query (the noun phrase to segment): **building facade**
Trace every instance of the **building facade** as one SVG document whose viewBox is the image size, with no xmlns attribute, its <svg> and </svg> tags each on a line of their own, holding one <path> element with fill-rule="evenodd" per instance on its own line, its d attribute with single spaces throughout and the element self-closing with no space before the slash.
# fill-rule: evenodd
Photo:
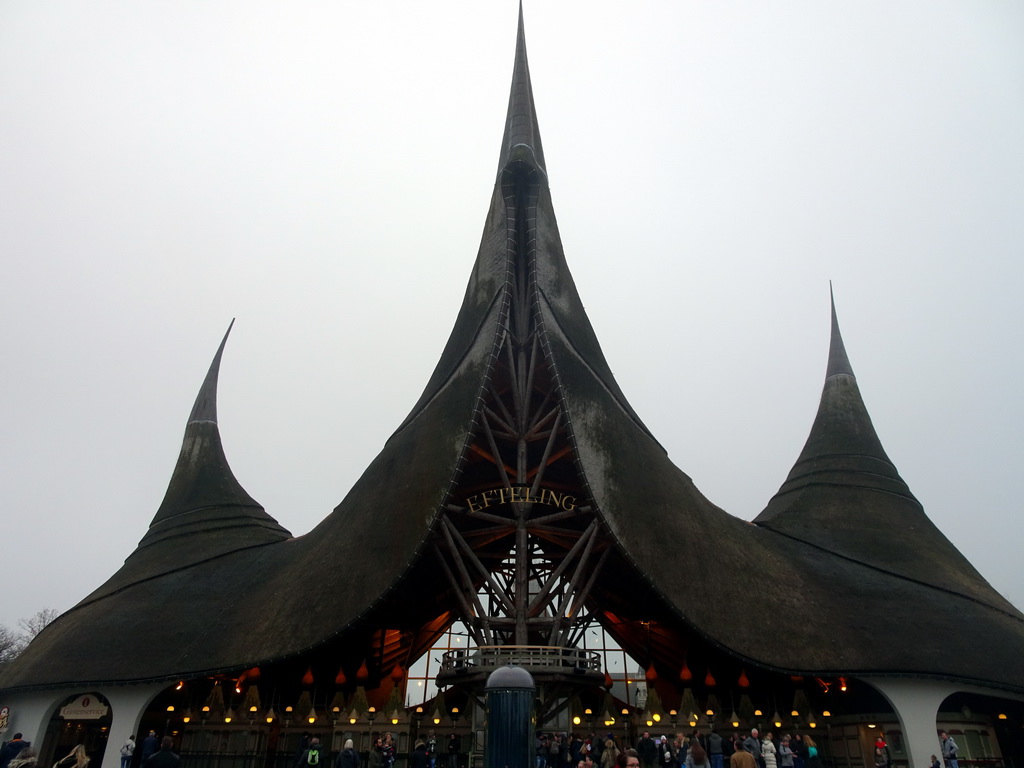
<svg viewBox="0 0 1024 768">
<path fill-rule="evenodd" d="M 41 633 L 18 660 L 0 672 L 0 706 L 9 707 L 9 731 L 26 733 L 50 762 L 80 742 L 107 768 L 120 764 L 119 746 L 129 734 L 170 734 L 192 764 L 236 768 L 292 764 L 306 734 L 317 735 L 335 752 L 350 737 L 366 752 L 377 734 L 393 732 L 401 756 L 419 739 L 434 738 L 456 765 L 476 764 L 484 745 L 483 683 L 492 670 L 510 663 L 528 668 L 538 685 L 537 730 L 605 734 L 632 744 L 640 731 L 759 730 L 812 734 L 834 766 L 863 767 L 882 732 L 896 764 L 922 768 L 938 750 L 937 729 L 953 732 L 967 765 L 1011 765 L 1024 757 L 1024 615 L 995 591 L 931 522 L 883 450 L 867 412 L 832 307 L 830 348 L 818 414 L 801 455 L 780 489 L 753 523 L 734 518 L 704 497 L 634 412 L 610 371 L 568 269 L 553 210 L 520 17 L 512 85 L 496 180 L 481 243 L 455 329 L 420 399 L 340 505 L 309 534 L 294 538 L 241 487 L 229 469 L 217 426 L 216 391 L 224 339 L 197 397 L 165 498 L 135 551 L 109 580 Z M 665 543 L 688 542 L 686 569 L 678 568 Z"/>
</svg>

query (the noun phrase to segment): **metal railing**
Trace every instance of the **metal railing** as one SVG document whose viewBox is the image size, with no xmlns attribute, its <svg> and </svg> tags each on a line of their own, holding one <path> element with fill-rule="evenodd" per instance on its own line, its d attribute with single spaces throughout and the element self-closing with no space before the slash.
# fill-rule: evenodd
<svg viewBox="0 0 1024 768">
<path fill-rule="evenodd" d="M 448 651 L 443 655 L 440 669 L 441 673 L 493 670 L 510 664 L 522 667 L 528 670 L 598 672 L 602 670 L 602 661 L 600 652 L 554 646 L 504 645 L 500 646 L 481 646 L 471 649 L 459 649 Z"/>
</svg>

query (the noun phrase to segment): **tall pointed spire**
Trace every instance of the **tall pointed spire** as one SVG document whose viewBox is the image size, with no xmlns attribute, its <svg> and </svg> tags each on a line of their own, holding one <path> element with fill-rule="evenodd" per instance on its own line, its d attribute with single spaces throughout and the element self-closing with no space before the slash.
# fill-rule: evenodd
<svg viewBox="0 0 1024 768">
<path fill-rule="evenodd" d="M 886 454 L 876 433 L 864 403 L 840 332 L 835 305 L 830 286 L 831 324 L 830 346 L 825 381 L 817 415 L 804 449 L 778 495 L 790 493 L 811 484 L 836 483 L 883 490 L 913 498 Z"/>
<path fill-rule="evenodd" d="M 146 533 L 120 570 L 83 602 L 89 602 L 131 584 L 232 552 L 288 539 L 292 536 L 244 490 L 233 475 L 224 453 L 217 421 L 217 388 L 222 355 L 234 321 L 232 321 L 218 348 L 191 410 L 178 459 L 163 500 Z"/>
<path fill-rule="evenodd" d="M 520 2 L 518 29 L 514 69 L 505 128 L 498 168 L 499 172 L 514 158 L 522 157 L 540 170 L 545 171 L 545 164 L 535 106 L 527 56 L 522 5 Z"/>
<path fill-rule="evenodd" d="M 192 409 L 186 428 L 181 451 L 164 499 L 139 547 L 143 549 L 168 538 L 216 530 L 218 538 L 224 538 L 226 529 L 244 529 L 244 539 L 257 532 L 260 539 L 269 534 L 270 541 L 289 536 L 239 484 L 228 465 L 223 449 L 217 421 L 217 387 L 221 360 L 227 339 L 233 325 L 232 321 L 215 355 Z M 225 539 L 223 543 L 226 549 L 235 549 L 234 543 Z"/>
<path fill-rule="evenodd" d="M 862 397 L 840 333 L 834 299 L 830 285 L 831 335 L 826 376 L 818 411 L 805 446 L 786 480 L 754 523 L 865 564 L 959 592 L 972 593 L 991 602 L 992 592 L 980 575 L 932 523 L 885 452 L 875 430 Z"/>
</svg>

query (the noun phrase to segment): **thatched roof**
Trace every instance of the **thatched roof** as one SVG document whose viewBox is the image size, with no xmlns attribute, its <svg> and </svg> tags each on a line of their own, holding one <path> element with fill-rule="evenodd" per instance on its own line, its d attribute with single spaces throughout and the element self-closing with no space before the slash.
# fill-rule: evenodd
<svg viewBox="0 0 1024 768">
<path fill-rule="evenodd" d="M 169 679 L 249 668 L 354 637 L 385 615 L 389 627 L 419 628 L 459 606 L 429 557 L 430 539 L 461 477 L 506 320 L 514 261 L 527 257 L 511 246 L 503 183 L 528 176 L 537 189 L 532 258 L 535 322 L 557 388 L 581 484 L 615 554 L 594 588 L 594 601 L 628 610 L 632 604 L 670 618 L 733 657 L 765 668 L 805 674 L 911 674 L 941 677 L 1024 691 L 1024 616 L 994 591 L 931 523 L 883 451 L 863 403 L 833 315 L 832 346 L 820 408 L 805 448 L 782 488 L 752 525 L 712 505 L 671 461 L 627 403 L 602 353 L 565 261 L 548 187 L 520 17 L 515 69 L 494 194 L 461 311 L 434 373 L 410 414 L 338 507 L 308 535 L 293 539 L 238 485 L 225 461 L 216 421 L 215 393 L 222 343 L 187 424 L 182 451 L 164 501 L 139 546 L 107 583 L 49 626 L 0 677 L 0 689 Z M 689 542 L 686 573 L 665 553 L 666 542 Z"/>
</svg>

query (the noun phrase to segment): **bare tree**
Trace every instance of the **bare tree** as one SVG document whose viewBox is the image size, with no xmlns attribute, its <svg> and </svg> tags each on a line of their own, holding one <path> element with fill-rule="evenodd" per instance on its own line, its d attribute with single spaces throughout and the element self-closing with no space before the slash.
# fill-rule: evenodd
<svg viewBox="0 0 1024 768">
<path fill-rule="evenodd" d="M 20 631 L 14 631 L 0 624 L 0 665 L 16 658 L 35 637 L 51 622 L 58 616 L 57 611 L 51 608 L 45 608 L 28 618 L 23 618 L 18 621 L 18 627 Z"/>
<path fill-rule="evenodd" d="M 16 657 L 21 651 L 25 644 L 23 638 L 18 634 L 4 626 L 0 625 L 0 664 L 6 663 Z"/>
<path fill-rule="evenodd" d="M 50 608 L 45 608 L 28 618 L 23 618 L 18 621 L 18 625 L 22 632 L 22 636 L 26 644 L 36 637 L 43 629 L 57 617 L 57 610 Z"/>
</svg>

